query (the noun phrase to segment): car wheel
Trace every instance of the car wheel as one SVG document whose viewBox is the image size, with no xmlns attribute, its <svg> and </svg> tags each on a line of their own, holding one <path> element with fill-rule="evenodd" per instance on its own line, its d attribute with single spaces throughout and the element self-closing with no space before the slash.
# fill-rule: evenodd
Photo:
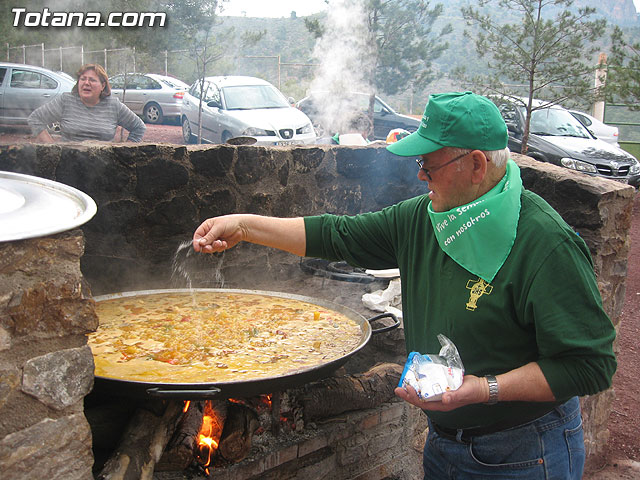
<svg viewBox="0 0 640 480">
<path fill-rule="evenodd" d="M 183 139 L 186 144 L 195 143 L 195 138 L 192 132 L 190 124 L 187 117 L 184 117 L 182 121 L 182 131 Z"/>
<path fill-rule="evenodd" d="M 146 105 L 143 112 L 143 116 L 146 122 L 153 124 L 158 124 L 162 122 L 163 118 L 162 109 L 158 104 L 154 103 L 149 103 L 151 104 Z"/>
<path fill-rule="evenodd" d="M 222 134 L 221 138 L 221 142 L 223 143 L 227 143 L 228 140 L 234 136 L 230 133 L 231 132 L 225 130 Z"/>
</svg>

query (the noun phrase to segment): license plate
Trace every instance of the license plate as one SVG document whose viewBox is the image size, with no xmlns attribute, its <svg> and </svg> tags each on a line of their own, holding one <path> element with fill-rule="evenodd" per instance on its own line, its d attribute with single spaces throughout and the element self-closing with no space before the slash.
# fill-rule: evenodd
<svg viewBox="0 0 640 480">
<path fill-rule="evenodd" d="M 297 143 L 294 141 L 278 141 L 280 142 L 276 142 L 275 145 L 280 146 L 291 145 Z"/>
</svg>

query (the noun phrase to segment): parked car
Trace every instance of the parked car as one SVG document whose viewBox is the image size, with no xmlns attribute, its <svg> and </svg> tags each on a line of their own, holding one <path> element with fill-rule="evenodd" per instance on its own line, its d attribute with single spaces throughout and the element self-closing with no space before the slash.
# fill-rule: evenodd
<svg viewBox="0 0 640 480">
<path fill-rule="evenodd" d="M 630 154 L 618 147 L 597 138 L 567 110 L 560 106 L 555 105 L 533 110 L 531 118 L 527 155 L 537 160 L 551 163 L 592 175 L 620 181 L 638 187 L 640 183 L 640 163 Z M 508 128 L 509 136 L 508 146 L 513 152 L 520 153 L 526 113 L 525 107 L 506 99 L 493 99 L 501 112 Z M 535 99 L 535 106 L 542 107 L 544 103 Z"/>
<path fill-rule="evenodd" d="M 570 113 L 577 119 L 596 137 L 614 145 L 619 146 L 618 142 L 619 132 L 617 127 L 607 125 L 594 117 L 585 113 L 574 110 L 569 110 Z"/>
<path fill-rule="evenodd" d="M 41 67 L 29 65 L 0 62 L 0 124 L 7 124 L 12 125 L 27 124 L 27 118 L 34 110 L 64 92 L 70 92 L 75 84 L 75 80 L 67 75 L 63 75 Z"/>
<path fill-rule="evenodd" d="M 316 137 L 311 121 L 303 112 L 291 106 L 288 100 L 278 89 L 268 82 L 258 78 L 242 76 L 217 76 L 204 78 L 202 118 L 202 140 L 213 143 L 225 143 L 233 137 L 254 137 L 257 145 L 315 144 Z M 184 142 L 189 143 L 195 141 L 199 126 L 198 115 L 201 87 L 201 80 L 197 80 L 184 96 L 182 106 L 182 127 Z"/>
<path fill-rule="evenodd" d="M 389 131 L 400 128 L 406 130 L 411 133 L 417 130 L 420 124 L 420 120 L 395 112 L 391 107 L 376 95 L 374 100 L 373 117 L 373 140 L 386 140 Z M 340 128 L 334 125 L 324 125 L 320 117 L 327 103 L 332 101 L 332 96 L 323 91 L 314 91 L 296 103 L 296 107 L 305 113 L 312 121 L 319 135 L 332 135 L 339 132 Z M 350 92 L 345 101 L 336 98 L 336 102 L 344 103 L 347 105 L 332 105 L 332 109 L 353 108 L 361 112 L 368 112 L 370 95 L 365 93 Z"/>
<path fill-rule="evenodd" d="M 186 83 L 172 77 L 150 73 L 146 74 L 132 73 L 115 75 L 109 78 L 113 95 L 122 101 L 135 113 L 141 116 L 146 123 L 158 124 L 163 122 L 165 118 L 179 119 L 181 111 L 182 98 L 189 87 Z M 126 76 L 126 89 L 124 88 Z"/>
</svg>

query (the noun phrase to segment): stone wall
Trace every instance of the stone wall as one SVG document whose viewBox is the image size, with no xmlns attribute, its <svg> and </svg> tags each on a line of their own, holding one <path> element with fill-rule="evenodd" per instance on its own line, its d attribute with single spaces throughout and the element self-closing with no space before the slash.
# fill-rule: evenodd
<svg viewBox="0 0 640 480">
<path fill-rule="evenodd" d="M 635 190 L 631 187 L 611 181 L 571 172 L 563 168 L 547 164 L 542 164 L 528 157 L 516 156 L 521 169 L 524 186 L 545 198 L 583 238 L 589 247 L 593 258 L 595 271 L 605 310 L 612 320 L 618 331 L 625 297 L 625 288 L 630 239 L 629 235 Z M 607 424 L 615 396 L 614 389 L 581 399 L 584 420 L 585 446 L 587 454 L 587 470 L 602 465 L 601 458 L 605 454 L 609 435 Z"/>
<path fill-rule="evenodd" d="M 83 227 L 87 249 L 82 259 L 82 272 L 90 284 L 94 295 L 119 291 L 184 286 L 175 284 L 174 259 L 188 260 L 190 248 L 180 246 L 191 239 L 194 229 L 208 216 L 244 212 L 281 216 L 309 215 L 327 212 L 351 214 L 375 210 L 425 192 L 425 185 L 417 180 L 414 161 L 390 155 L 383 146 L 355 147 L 325 146 L 301 147 L 205 146 L 83 144 L 79 145 L 27 145 L 0 146 L 0 169 L 49 178 L 75 187 L 92 196 L 98 205 L 98 214 Z M 586 241 L 591 250 L 606 310 L 617 326 L 624 301 L 624 287 L 633 195 L 633 188 L 611 181 L 598 179 L 514 155 L 521 168 L 525 186 L 548 200 Z M 197 260 L 200 270 L 187 278 L 191 286 L 213 287 L 220 269 L 229 280 L 227 286 L 253 289 L 259 276 L 271 282 L 287 276 L 298 261 L 297 257 L 258 246 L 242 244 L 222 255 Z M 606 425 L 614 393 L 610 391 L 584 400 L 586 445 L 589 459 L 603 453 L 608 436 Z"/>
<path fill-rule="evenodd" d="M 181 242 L 190 240 L 199 222 L 211 216 L 237 212 L 282 216 L 290 216 L 331 212 L 335 213 L 372 211 L 425 191 L 424 185 L 416 179 L 415 164 L 389 154 L 384 148 L 308 147 L 291 149 L 283 148 L 215 146 L 121 145 L 28 145 L 0 146 L 0 170 L 36 175 L 76 187 L 91 196 L 98 204 L 98 214 L 83 228 L 87 241 L 82 266 L 95 294 L 135 289 L 167 287 L 171 279 L 171 263 Z M 225 265 L 244 265 L 246 274 L 256 265 L 288 263 L 298 261 L 260 247 L 244 245 L 225 254 Z M 198 285 L 206 287 L 207 279 L 201 278 Z"/>
<path fill-rule="evenodd" d="M 83 238 L 80 230 L 53 236 L 0 244 L 0 477 L 29 480 L 36 478 L 67 480 L 85 480 L 90 478 L 93 463 L 91 431 L 84 415 L 83 399 L 91 390 L 93 383 L 93 359 L 84 335 L 97 327 L 97 319 L 89 291 L 80 272 L 80 258 L 83 252 Z"/>
</svg>

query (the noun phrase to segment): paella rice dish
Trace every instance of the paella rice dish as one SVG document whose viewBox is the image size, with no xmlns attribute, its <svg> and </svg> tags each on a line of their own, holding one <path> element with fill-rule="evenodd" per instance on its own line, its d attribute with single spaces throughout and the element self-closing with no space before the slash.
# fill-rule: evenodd
<svg viewBox="0 0 640 480">
<path fill-rule="evenodd" d="M 285 375 L 337 359 L 353 351 L 363 339 L 362 328 L 356 321 L 344 314 L 318 305 L 291 298 L 244 293 L 196 292 L 175 292 L 115 297 L 95 302 L 100 324 L 97 331 L 87 336 L 94 358 L 96 376 L 131 381 L 178 383 L 239 381 Z"/>
</svg>

